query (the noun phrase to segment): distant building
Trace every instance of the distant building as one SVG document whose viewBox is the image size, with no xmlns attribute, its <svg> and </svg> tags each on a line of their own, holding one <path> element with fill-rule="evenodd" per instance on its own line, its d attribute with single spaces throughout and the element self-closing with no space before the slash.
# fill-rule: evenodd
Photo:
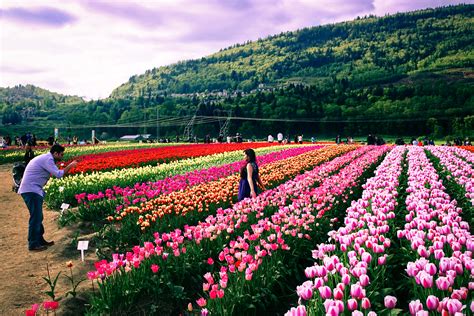
<svg viewBox="0 0 474 316">
<path fill-rule="evenodd" d="M 137 134 L 135 135 L 125 135 L 121 137 L 120 136 L 120 140 L 129 141 L 133 141 L 146 140 L 150 139 L 151 135 L 152 134 Z"/>
</svg>

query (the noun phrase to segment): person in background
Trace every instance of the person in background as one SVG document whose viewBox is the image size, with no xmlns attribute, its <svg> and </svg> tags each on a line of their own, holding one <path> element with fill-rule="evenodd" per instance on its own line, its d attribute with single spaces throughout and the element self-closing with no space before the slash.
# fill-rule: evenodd
<svg viewBox="0 0 474 316">
<path fill-rule="evenodd" d="M 54 144 L 55 140 L 53 136 L 49 136 L 47 139 L 48 145 L 51 146 Z"/>
<path fill-rule="evenodd" d="M 244 151 L 245 157 L 245 165 L 241 169 L 240 174 L 241 178 L 239 184 L 238 201 L 241 201 L 246 198 L 250 197 L 255 198 L 258 193 L 258 189 L 257 185 L 261 186 L 262 190 L 266 190 L 259 176 L 259 171 L 258 166 L 256 162 L 256 155 L 254 149 L 247 149 Z"/>
<path fill-rule="evenodd" d="M 371 134 L 369 134 L 367 138 L 367 145 L 375 145 L 375 137 Z"/>
<path fill-rule="evenodd" d="M 27 166 L 30 161 L 34 158 L 34 153 L 32 149 L 31 143 L 28 142 L 25 147 L 25 153 L 24 158 L 25 166 Z"/>
<path fill-rule="evenodd" d="M 236 133 L 236 143 L 242 143 L 243 139 L 242 140 L 242 135 L 240 133 Z"/>
<path fill-rule="evenodd" d="M 281 144 L 283 141 L 283 135 L 280 131 L 277 135 L 277 139 L 279 144 Z"/>
<path fill-rule="evenodd" d="M 5 140 L 5 142 L 7 146 L 11 146 L 12 142 L 12 140 L 10 136 L 8 135 L 6 135 Z"/>
<path fill-rule="evenodd" d="M 51 147 L 50 152 L 37 156 L 30 161 L 25 170 L 18 192 L 22 197 L 30 213 L 28 233 L 28 249 L 31 251 L 39 251 L 46 250 L 48 246 L 52 246 L 55 241 L 46 241 L 43 236 L 44 232 L 44 227 L 42 223 L 43 219 L 43 202 L 45 194 L 43 187 L 48 181 L 51 175 L 57 178 L 67 175 L 72 168 L 77 165 L 77 161 L 73 161 L 64 168 L 64 170 L 59 170 L 55 163 L 62 160 L 65 148 L 59 144 L 55 144 Z"/>
<path fill-rule="evenodd" d="M 21 146 L 24 147 L 28 144 L 27 143 L 28 139 L 26 134 L 23 134 L 20 138 Z"/>
<path fill-rule="evenodd" d="M 396 139 L 395 144 L 398 145 L 405 145 L 405 143 L 403 139 L 403 138 L 400 137 Z"/>
</svg>

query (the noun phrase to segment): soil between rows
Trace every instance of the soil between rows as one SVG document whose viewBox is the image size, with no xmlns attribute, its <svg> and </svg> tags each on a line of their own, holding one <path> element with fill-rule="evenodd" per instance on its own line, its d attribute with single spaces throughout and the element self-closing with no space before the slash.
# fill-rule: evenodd
<svg viewBox="0 0 474 316">
<path fill-rule="evenodd" d="M 52 300 L 43 292 L 51 290 L 42 278 L 47 276 L 46 263 L 49 263 L 50 275 L 54 278 L 58 272 L 62 271 L 57 284 L 56 293 L 57 297 L 63 297 L 67 291 L 72 289 L 64 274 L 71 274 L 65 263 L 70 260 L 74 261 L 73 271 L 75 280 L 85 279 L 87 271 L 94 269 L 93 264 L 96 259 L 93 248 L 86 251 L 85 261 L 81 263 L 80 252 L 71 246 L 71 241 L 77 229 L 73 227 L 58 228 L 57 222 L 58 212 L 50 210 L 44 205 L 44 217 L 43 224 L 45 228 L 45 240 L 55 240 L 55 245 L 42 252 L 28 252 L 27 242 L 29 213 L 20 195 L 12 191 L 12 177 L 11 172 L 12 164 L 0 165 L 0 253 L 3 259 L 0 270 L 0 315 L 24 315 L 26 310 L 31 308 L 31 304 Z M 70 301 L 60 300 L 60 308 L 57 314 L 77 314 L 79 306 L 72 306 Z M 90 288 L 89 280 L 80 284 L 79 295 L 84 292 L 81 288 Z M 64 307 L 67 303 L 68 309 Z"/>
</svg>

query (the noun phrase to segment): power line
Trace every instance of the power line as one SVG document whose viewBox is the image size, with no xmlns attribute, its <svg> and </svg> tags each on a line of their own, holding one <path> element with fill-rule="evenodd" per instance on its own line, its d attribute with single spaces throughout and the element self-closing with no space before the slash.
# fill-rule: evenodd
<svg viewBox="0 0 474 316">
<path fill-rule="evenodd" d="M 218 123 L 223 120 L 246 121 L 278 122 L 295 123 L 369 123 L 389 123 L 412 122 L 425 122 L 429 118 L 411 118 L 375 119 L 338 119 L 340 120 L 329 119 L 331 120 L 310 118 L 304 119 L 290 119 L 268 118 L 242 117 L 232 116 L 233 117 L 223 116 L 198 116 L 196 115 L 193 123 L 197 125 Z M 56 125 L 60 128 L 78 129 L 95 128 L 122 128 L 145 127 L 154 127 L 158 124 L 163 127 L 180 126 L 184 126 L 190 122 L 190 119 L 194 116 L 168 116 L 160 115 L 158 118 L 146 120 L 141 120 L 125 122 L 113 124 L 99 124 L 77 125 Z M 455 117 L 443 117 L 435 119 L 442 121 L 453 119 Z"/>
</svg>

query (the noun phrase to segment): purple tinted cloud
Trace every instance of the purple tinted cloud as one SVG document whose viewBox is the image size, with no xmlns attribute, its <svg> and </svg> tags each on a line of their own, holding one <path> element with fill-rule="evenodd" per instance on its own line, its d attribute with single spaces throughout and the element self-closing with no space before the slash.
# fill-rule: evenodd
<svg viewBox="0 0 474 316">
<path fill-rule="evenodd" d="M 235 41 L 240 41 L 245 33 L 246 26 L 241 25 L 237 27 L 230 24 L 216 24 L 210 23 L 208 24 L 198 24 L 194 25 L 190 31 L 178 37 L 178 39 L 183 41 L 198 42 L 202 41 L 206 42 Z"/>
<path fill-rule="evenodd" d="M 38 68 L 34 67 L 18 67 L 9 65 L 5 65 L 1 64 L 0 67 L 1 72 L 5 73 L 16 74 L 22 74 L 30 75 L 42 73 L 47 72 L 47 69 Z"/>
<path fill-rule="evenodd" d="M 227 0 L 223 1 L 212 1 L 216 4 L 223 7 L 224 8 L 226 8 L 234 10 L 245 10 L 250 9 L 255 6 L 254 5 L 254 1 L 250 0 Z"/>
<path fill-rule="evenodd" d="M 333 21 L 340 20 L 343 16 L 361 14 L 374 9 L 373 0 L 356 0 L 352 2 L 345 0 L 333 0 L 331 6 L 316 2 L 298 3 L 293 4 L 289 1 L 275 0 L 247 0 L 240 2 L 230 0 L 226 1 L 206 0 L 207 8 L 216 8 L 210 12 L 202 12 L 191 15 L 185 20 L 188 27 L 186 32 L 176 38 L 183 41 L 200 42 L 224 42 L 228 44 L 235 42 L 244 42 L 248 40 L 253 40 L 282 32 L 295 30 L 299 28 L 315 26 L 321 24 L 321 21 Z M 220 14 L 211 14 L 216 12 Z"/>
<path fill-rule="evenodd" d="M 6 19 L 17 21 L 24 23 L 29 23 L 46 25 L 51 26 L 62 26 L 74 22 L 76 19 L 76 17 L 64 11 L 53 8 L 45 7 L 32 9 L 18 8 L 0 9 L 0 17 Z"/>
<path fill-rule="evenodd" d="M 379 0 L 375 0 L 376 5 L 376 9 L 381 9 L 385 11 L 383 13 L 391 13 L 411 11 L 415 10 L 440 7 L 441 6 L 454 5 L 462 3 L 472 3 L 472 1 L 446 0 L 420 0 L 416 1 L 408 0 L 389 0 L 383 1 Z M 375 12 L 377 13 L 381 13 L 383 12 Z"/>
<path fill-rule="evenodd" d="M 123 2 L 115 2 L 117 3 L 110 2 L 92 1 L 88 1 L 84 3 L 87 8 L 99 13 L 117 17 L 127 20 L 142 26 L 149 27 L 157 26 L 162 25 L 163 15 L 169 14 L 169 12 L 162 12 L 158 10 L 146 8 L 136 4 L 123 4 Z"/>
</svg>

